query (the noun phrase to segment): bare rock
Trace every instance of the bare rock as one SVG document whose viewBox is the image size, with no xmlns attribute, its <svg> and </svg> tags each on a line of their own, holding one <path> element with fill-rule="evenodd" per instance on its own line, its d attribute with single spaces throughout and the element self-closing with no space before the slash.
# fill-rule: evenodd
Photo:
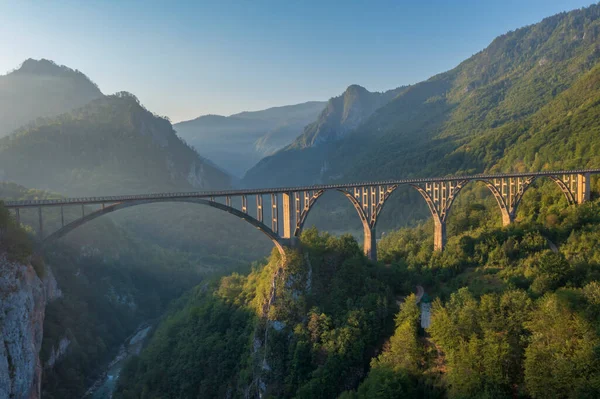
<svg viewBox="0 0 600 399">
<path fill-rule="evenodd" d="M 45 312 L 46 296 L 43 284 L 30 263 L 22 263 L 9 261 L 4 253 L 0 253 L 0 398 L 35 399 L 40 397 L 41 375 L 42 369 L 39 356 L 43 335 L 43 324 Z"/>
</svg>

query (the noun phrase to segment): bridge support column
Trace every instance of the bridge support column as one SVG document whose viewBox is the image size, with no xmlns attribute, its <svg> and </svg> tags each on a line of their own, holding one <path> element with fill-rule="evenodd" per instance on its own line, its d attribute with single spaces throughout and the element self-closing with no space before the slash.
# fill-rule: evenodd
<svg viewBox="0 0 600 399">
<path fill-rule="evenodd" d="M 293 210 L 292 195 L 289 193 L 282 193 L 283 205 L 283 232 L 282 237 L 285 239 L 289 239 L 293 236 L 294 232 L 294 226 L 292 226 L 293 214 Z"/>
<path fill-rule="evenodd" d="M 443 221 L 438 218 L 434 218 L 434 251 L 442 251 L 445 246 L 447 237 L 446 236 L 446 226 L 445 221 Z"/>
<path fill-rule="evenodd" d="M 591 176 L 589 172 L 584 174 L 577 174 L 577 191 L 576 196 L 577 204 L 581 204 L 585 202 L 590 200 L 590 184 Z"/>
<path fill-rule="evenodd" d="M 44 235 L 43 234 L 43 222 L 42 211 L 42 207 L 38 207 L 38 211 L 39 227 L 39 236 L 40 240 L 43 240 Z"/>
<path fill-rule="evenodd" d="M 503 226 L 507 226 L 511 224 L 514 220 L 514 216 L 512 216 L 509 212 L 504 209 L 502 211 L 502 220 Z"/>
<path fill-rule="evenodd" d="M 294 214 L 294 201 L 293 194 L 289 193 L 283 193 L 282 196 L 282 219 L 283 223 L 282 236 L 282 242 L 284 246 L 292 248 L 296 248 L 300 245 L 299 238 L 294 235 L 295 231 Z"/>
<path fill-rule="evenodd" d="M 369 259 L 373 261 L 377 261 L 377 250 L 376 231 L 375 227 L 372 228 L 368 226 L 364 226 L 364 242 L 363 247 L 365 256 Z"/>
</svg>

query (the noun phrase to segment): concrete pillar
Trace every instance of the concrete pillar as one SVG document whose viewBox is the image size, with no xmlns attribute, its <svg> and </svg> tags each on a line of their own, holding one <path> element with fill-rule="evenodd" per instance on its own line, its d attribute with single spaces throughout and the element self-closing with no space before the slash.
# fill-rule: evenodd
<svg viewBox="0 0 600 399">
<path fill-rule="evenodd" d="M 444 249 L 446 242 L 446 227 L 445 223 L 446 222 L 434 217 L 434 251 L 441 251 Z"/>
<path fill-rule="evenodd" d="M 590 200 L 590 183 L 591 177 L 589 172 L 584 174 L 578 174 L 577 183 L 577 196 L 576 194 L 577 203 L 580 204 Z"/>
<path fill-rule="evenodd" d="M 364 234 L 364 253 L 369 259 L 373 261 L 377 261 L 377 250 L 376 233 L 376 229 L 366 225 L 363 226 Z"/>
<path fill-rule="evenodd" d="M 42 207 L 38 207 L 39 228 L 39 236 L 40 240 L 43 240 L 43 222 L 42 211 Z"/>
<path fill-rule="evenodd" d="M 511 224 L 514 220 L 514 217 L 505 209 L 501 209 L 502 213 L 502 218 L 503 226 L 507 226 Z"/>
<path fill-rule="evenodd" d="M 283 232 L 282 237 L 285 239 L 289 239 L 293 236 L 294 230 L 292 223 L 293 217 L 293 210 L 292 197 L 290 193 L 283 193 L 282 197 L 283 201 Z"/>
<path fill-rule="evenodd" d="M 279 221 L 278 200 L 278 195 L 276 194 L 271 194 L 271 226 L 272 230 L 275 234 L 279 234 Z"/>
</svg>

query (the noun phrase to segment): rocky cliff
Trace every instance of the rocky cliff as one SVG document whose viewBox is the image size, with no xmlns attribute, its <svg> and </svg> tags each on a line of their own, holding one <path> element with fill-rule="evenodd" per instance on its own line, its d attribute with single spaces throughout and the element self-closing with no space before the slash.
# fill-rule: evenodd
<svg viewBox="0 0 600 399">
<path fill-rule="evenodd" d="M 42 343 L 45 308 L 47 302 L 61 294 L 48 267 L 41 280 L 31 262 L 10 261 L 5 253 L 0 251 L 0 398 L 7 398 L 16 399 L 25 398 L 32 399 L 40 397 L 41 377 L 42 367 L 39 356 Z"/>
</svg>

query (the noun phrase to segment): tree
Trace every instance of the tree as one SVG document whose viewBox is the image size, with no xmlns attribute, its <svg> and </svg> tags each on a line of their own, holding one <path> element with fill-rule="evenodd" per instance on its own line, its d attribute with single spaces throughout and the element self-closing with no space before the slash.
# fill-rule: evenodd
<svg viewBox="0 0 600 399">
<path fill-rule="evenodd" d="M 525 351 L 525 381 L 528 393 L 534 398 L 567 398 L 598 397 L 600 393 L 600 359 L 597 349 L 600 345 L 600 340 L 596 334 L 593 326 L 580 315 L 572 310 L 555 294 L 549 294 L 540 300 L 531 321 L 526 324 L 531 333 L 530 342 Z"/>
</svg>

